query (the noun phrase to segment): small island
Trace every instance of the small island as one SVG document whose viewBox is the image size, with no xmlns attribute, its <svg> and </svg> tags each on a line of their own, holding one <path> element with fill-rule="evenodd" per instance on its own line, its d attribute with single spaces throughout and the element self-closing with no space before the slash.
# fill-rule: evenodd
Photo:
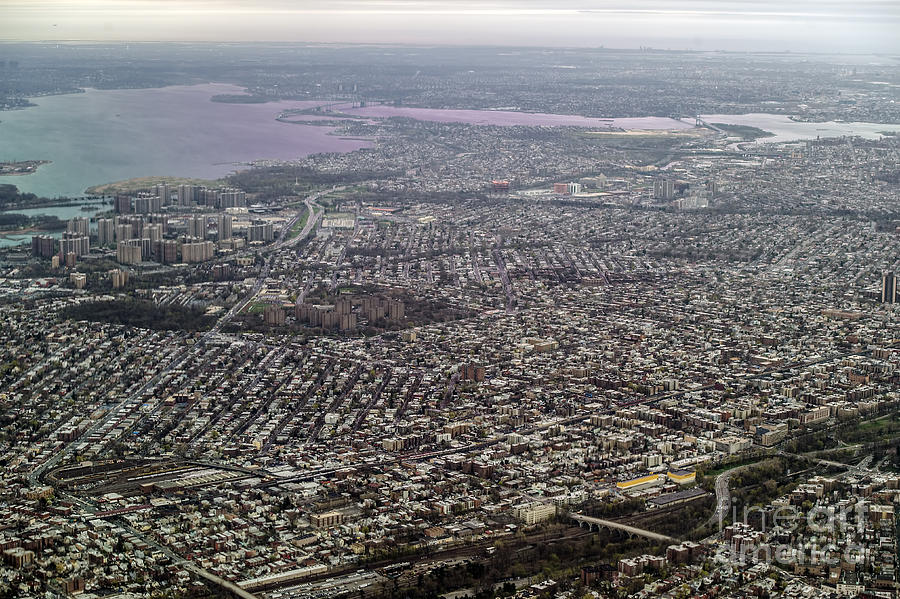
<svg viewBox="0 0 900 599">
<path fill-rule="evenodd" d="M 753 126 L 733 124 L 723 123 L 711 123 L 712 126 L 722 131 L 730 136 L 740 137 L 746 141 L 751 141 L 759 138 L 772 137 L 776 134 Z"/>
<path fill-rule="evenodd" d="M 249 104 L 259 104 L 273 101 L 272 99 L 256 95 L 244 94 L 220 94 L 212 97 L 210 101 L 224 103 Z"/>
<path fill-rule="evenodd" d="M 29 161 L 0 162 L 0 176 L 4 176 L 27 175 L 36 172 L 39 167 L 45 164 L 48 164 L 52 161 L 42 160 L 27 160 Z"/>
</svg>

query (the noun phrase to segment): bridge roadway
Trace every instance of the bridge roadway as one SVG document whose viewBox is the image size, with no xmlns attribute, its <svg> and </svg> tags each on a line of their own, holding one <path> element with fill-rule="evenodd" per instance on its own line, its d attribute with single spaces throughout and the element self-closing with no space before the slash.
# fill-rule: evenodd
<svg viewBox="0 0 900 599">
<path fill-rule="evenodd" d="M 242 599 L 258 599 L 257 596 L 245 590 L 239 586 L 199 567 L 191 562 L 187 562 L 182 565 L 186 570 L 190 571 L 207 580 L 211 583 L 225 590 L 233 596 Z"/>
<path fill-rule="evenodd" d="M 698 125 L 702 125 L 702 126 L 715 131 L 719 133 L 726 134 L 726 132 L 714 125 L 708 122 L 699 115 L 697 115 L 695 121 Z"/>
<path fill-rule="evenodd" d="M 587 516 L 575 513 L 570 513 L 568 517 L 581 523 L 611 529 L 623 531 L 630 535 L 643 537 L 651 540 L 672 543 L 679 543 L 677 539 L 654 532 L 613 521 Z"/>
<path fill-rule="evenodd" d="M 258 599 L 258 597 L 234 583 L 220 577 L 173 552 L 172 550 L 158 542 L 153 538 L 138 531 L 125 520 L 118 522 L 131 533 L 155 549 L 161 552 L 171 559 L 174 563 L 225 591 L 227 596 L 236 597 L 243 599 Z"/>
</svg>

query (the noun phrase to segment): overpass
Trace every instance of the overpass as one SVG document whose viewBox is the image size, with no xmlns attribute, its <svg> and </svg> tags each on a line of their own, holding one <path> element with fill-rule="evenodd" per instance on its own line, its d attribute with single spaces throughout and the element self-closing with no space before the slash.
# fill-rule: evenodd
<svg viewBox="0 0 900 599">
<path fill-rule="evenodd" d="M 184 564 L 185 569 L 197 575 L 223 590 L 225 595 L 241 599 L 258 599 L 255 595 L 237 585 L 199 567 L 190 562 Z"/>
<path fill-rule="evenodd" d="M 570 513 L 569 517 L 578 522 L 580 526 L 586 526 L 592 528 L 596 527 L 598 530 L 604 528 L 611 530 L 618 530 L 624 532 L 630 536 L 637 536 L 649 539 L 655 541 L 671 543 L 679 543 L 678 539 L 618 522 L 587 516 L 576 513 Z"/>
<path fill-rule="evenodd" d="M 798 459 L 806 460 L 821 465 L 848 470 L 852 470 L 854 469 L 853 465 L 820 458 L 807 454 L 801 454 L 793 453 L 782 450 L 776 453 L 775 455 L 791 457 Z"/>
</svg>

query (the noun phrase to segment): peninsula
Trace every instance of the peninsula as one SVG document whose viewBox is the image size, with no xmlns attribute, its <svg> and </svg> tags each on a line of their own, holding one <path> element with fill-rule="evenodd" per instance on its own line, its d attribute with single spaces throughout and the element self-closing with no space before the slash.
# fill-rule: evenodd
<svg viewBox="0 0 900 599">
<path fill-rule="evenodd" d="M 0 176 L 28 175 L 34 173 L 42 165 L 50 163 L 52 161 L 44 160 L 26 160 L 28 161 L 5 162 L 0 162 Z"/>
</svg>

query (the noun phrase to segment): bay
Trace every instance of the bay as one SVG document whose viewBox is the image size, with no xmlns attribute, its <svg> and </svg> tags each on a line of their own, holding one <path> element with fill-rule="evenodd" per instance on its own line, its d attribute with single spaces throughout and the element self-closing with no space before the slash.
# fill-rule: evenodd
<svg viewBox="0 0 900 599">
<path fill-rule="evenodd" d="M 51 160 L 31 175 L 0 177 L 0 183 L 8 183 L 43 197 L 81 196 L 89 186 L 139 177 L 166 176 L 212 179 L 226 175 L 253 160 L 288 160 L 324 152 L 347 152 L 372 145 L 364 140 L 340 138 L 330 127 L 281 123 L 275 119 L 284 110 L 315 106 L 318 102 L 287 101 L 256 104 L 213 103 L 212 96 L 219 94 L 243 94 L 242 88 L 224 83 L 148 89 L 99 90 L 88 89 L 84 93 L 42 97 L 32 100 L 37 106 L 21 110 L 0 112 L 0 161 L 31 160 Z"/>
</svg>

